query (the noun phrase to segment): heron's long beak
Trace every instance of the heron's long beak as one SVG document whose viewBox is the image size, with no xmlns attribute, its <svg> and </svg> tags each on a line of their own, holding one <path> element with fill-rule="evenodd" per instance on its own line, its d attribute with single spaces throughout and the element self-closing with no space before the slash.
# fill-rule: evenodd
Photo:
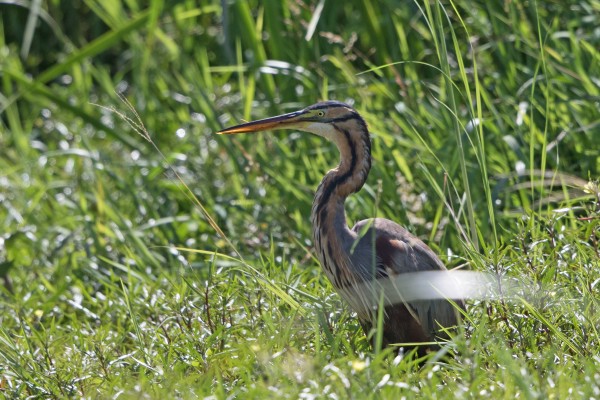
<svg viewBox="0 0 600 400">
<path fill-rule="evenodd" d="M 259 120 L 246 123 L 227 128 L 216 133 L 219 134 L 232 134 L 254 132 L 276 129 L 291 128 L 297 128 L 298 124 L 302 122 L 301 116 L 305 114 L 305 110 L 303 110 Z"/>
</svg>

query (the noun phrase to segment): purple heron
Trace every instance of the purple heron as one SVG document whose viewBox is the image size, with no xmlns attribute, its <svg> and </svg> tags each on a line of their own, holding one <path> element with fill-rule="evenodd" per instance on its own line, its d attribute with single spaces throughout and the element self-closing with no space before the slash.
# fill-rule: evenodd
<svg viewBox="0 0 600 400">
<path fill-rule="evenodd" d="M 381 337 L 383 345 L 402 344 L 406 347 L 416 346 L 418 355 L 423 355 L 434 347 L 438 337 L 447 337 L 446 329 L 458 325 L 459 315 L 455 306 L 464 307 L 461 299 L 452 304 L 449 300 L 432 297 L 431 299 L 391 304 L 376 303 L 364 290 L 364 283 L 375 282 L 389 278 L 401 279 L 400 274 L 423 271 L 446 271 L 445 266 L 435 253 L 423 242 L 396 223 L 387 219 L 377 218 L 360 221 L 352 229 L 347 226 L 344 204 L 347 197 L 362 188 L 368 176 L 372 163 L 370 135 L 366 123 L 356 110 L 348 105 L 337 101 L 327 101 L 315 104 L 302 110 L 235 126 L 222 130 L 217 134 L 232 134 L 283 129 L 292 129 L 308 132 L 325 138 L 335 143 L 340 153 L 340 161 L 337 167 L 328 172 L 319 185 L 312 205 L 311 220 L 315 251 L 322 267 L 334 287 L 357 314 L 364 331 L 368 336 L 377 325 L 378 304 L 384 307 Z"/>
</svg>

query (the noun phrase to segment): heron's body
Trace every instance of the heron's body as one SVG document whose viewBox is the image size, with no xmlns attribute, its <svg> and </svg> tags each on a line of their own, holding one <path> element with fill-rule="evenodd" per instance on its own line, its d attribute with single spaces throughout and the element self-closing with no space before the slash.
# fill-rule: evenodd
<svg viewBox="0 0 600 400">
<path fill-rule="evenodd" d="M 403 273 L 446 269 L 441 261 L 430 248 L 399 225 L 387 219 L 378 218 L 360 221 L 351 230 L 347 225 L 344 205 L 346 197 L 362 189 L 371 168 L 371 151 L 370 138 L 366 123 L 356 111 L 346 104 L 331 101 L 319 103 L 297 112 L 241 125 L 223 130 L 223 134 L 249 132 L 270 129 L 297 129 L 313 133 L 333 141 L 340 151 L 340 164 L 327 173 L 318 187 L 312 207 L 311 219 L 315 249 L 322 267 L 334 287 L 356 312 L 367 335 L 376 324 L 377 311 L 373 306 L 373 300 L 358 288 L 369 282 L 394 277 Z M 447 300 L 426 300 L 385 305 L 382 337 L 384 345 L 394 344 L 434 342 L 441 333 L 440 329 L 455 326 L 458 321 L 456 310 Z M 428 346 L 419 348 L 419 353 L 423 354 Z"/>
</svg>

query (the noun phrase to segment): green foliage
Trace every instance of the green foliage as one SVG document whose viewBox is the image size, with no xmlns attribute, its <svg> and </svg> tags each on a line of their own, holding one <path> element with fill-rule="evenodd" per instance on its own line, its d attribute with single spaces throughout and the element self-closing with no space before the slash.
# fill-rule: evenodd
<svg viewBox="0 0 600 400">
<path fill-rule="evenodd" d="M 168 398 L 226 397 L 449 398 L 463 397 L 584 398 L 598 397 L 600 242 L 600 71 L 599 2 L 508 1 L 325 2 L 285 1 L 125 1 L 52 1 L 0 2 L 0 392 L 7 397 Z M 216 137 L 211 133 L 226 125 L 297 109 L 326 98 L 353 102 L 373 131 L 373 170 L 364 190 L 347 201 L 348 216 L 352 221 L 377 215 L 393 219 L 425 239 L 453 267 L 464 264 L 474 270 L 495 272 L 532 283 L 522 302 L 470 302 L 463 332 L 445 350 L 455 357 L 433 354 L 421 369 L 412 357 L 395 358 L 388 352 L 372 354 L 355 318 L 331 288 L 311 253 L 309 216 L 313 192 L 322 175 L 339 161 L 334 146 L 300 133 Z M 141 136 L 141 121 L 160 152 Z"/>
</svg>

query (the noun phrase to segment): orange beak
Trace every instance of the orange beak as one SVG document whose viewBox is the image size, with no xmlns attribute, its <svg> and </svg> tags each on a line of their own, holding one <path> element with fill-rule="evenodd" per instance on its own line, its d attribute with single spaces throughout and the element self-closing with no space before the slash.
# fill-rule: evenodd
<svg viewBox="0 0 600 400">
<path fill-rule="evenodd" d="M 288 113 L 277 116 L 259 120 L 245 123 L 221 130 L 216 134 L 232 134 L 254 132 L 277 129 L 289 129 L 298 128 L 300 123 L 303 121 L 300 117 L 305 114 L 305 110 L 295 111 L 297 112 Z"/>
</svg>

